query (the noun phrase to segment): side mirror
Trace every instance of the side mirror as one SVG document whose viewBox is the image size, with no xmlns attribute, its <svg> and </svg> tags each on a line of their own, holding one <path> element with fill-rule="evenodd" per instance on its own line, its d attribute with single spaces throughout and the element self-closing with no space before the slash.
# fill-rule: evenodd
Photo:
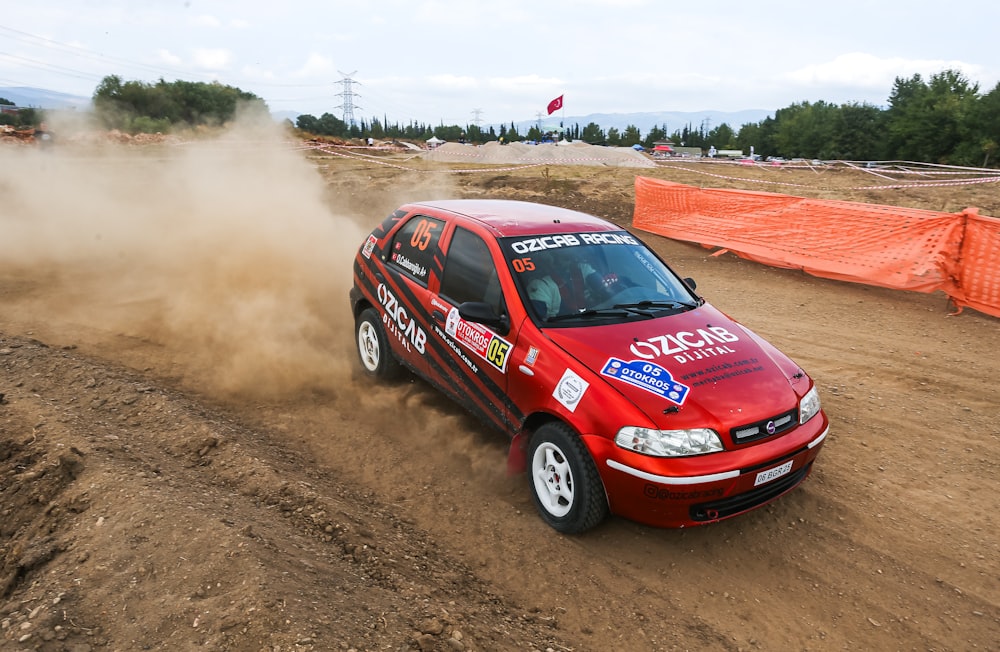
<svg viewBox="0 0 1000 652">
<path fill-rule="evenodd" d="M 695 291 L 697 286 L 696 282 L 693 278 L 689 277 L 685 277 L 683 280 L 685 284 L 689 287 L 690 290 Z"/>
<path fill-rule="evenodd" d="M 502 334 L 507 334 L 510 329 L 510 324 L 509 317 L 505 314 L 497 315 L 491 306 L 484 302 L 465 302 L 458 306 L 459 316 L 464 320 L 475 323 L 480 323 L 493 328 Z"/>
</svg>

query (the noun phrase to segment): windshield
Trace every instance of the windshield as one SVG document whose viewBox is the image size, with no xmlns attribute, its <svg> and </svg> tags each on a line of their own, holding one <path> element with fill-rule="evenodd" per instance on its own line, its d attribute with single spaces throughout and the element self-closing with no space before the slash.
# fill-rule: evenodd
<svg viewBox="0 0 1000 652">
<path fill-rule="evenodd" d="M 594 233 L 579 233 L 502 239 L 501 245 L 516 280 L 521 298 L 536 320 L 544 324 L 578 325 L 598 319 L 602 322 L 658 316 L 664 311 L 680 311 L 695 307 L 700 301 L 672 271 L 638 239 L 625 231 Z"/>
</svg>

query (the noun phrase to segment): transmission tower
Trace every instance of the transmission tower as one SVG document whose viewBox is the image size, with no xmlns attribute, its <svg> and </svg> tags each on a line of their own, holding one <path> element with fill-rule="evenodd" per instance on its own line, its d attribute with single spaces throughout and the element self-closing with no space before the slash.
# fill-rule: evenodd
<svg viewBox="0 0 1000 652">
<path fill-rule="evenodd" d="M 484 110 L 478 108 L 472 111 L 473 115 L 475 116 L 472 123 L 478 126 L 481 124 L 482 120 L 481 116 Z"/>
<path fill-rule="evenodd" d="M 350 127 L 356 126 L 356 121 L 354 115 L 354 108 L 363 108 L 354 104 L 354 98 L 361 96 L 353 91 L 352 86 L 360 83 L 350 77 L 358 72 L 344 73 L 338 70 L 343 77 L 339 82 L 343 87 L 343 92 L 336 95 L 343 98 L 343 103 L 336 108 L 342 109 L 343 113 L 343 121 Z"/>
</svg>

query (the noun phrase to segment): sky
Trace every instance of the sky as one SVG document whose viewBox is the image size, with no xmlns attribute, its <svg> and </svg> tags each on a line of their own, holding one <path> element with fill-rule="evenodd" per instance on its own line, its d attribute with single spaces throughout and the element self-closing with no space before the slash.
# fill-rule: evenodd
<svg viewBox="0 0 1000 652">
<path fill-rule="evenodd" d="M 90 97 L 104 76 L 115 74 L 127 81 L 216 81 L 262 97 L 272 112 L 344 115 L 350 105 L 354 119 L 437 125 L 498 124 L 545 118 L 550 101 L 562 95 L 564 117 L 608 113 L 776 110 L 798 102 L 867 103 L 885 107 L 895 79 L 958 70 L 985 94 L 1000 83 L 1000 55 L 996 49 L 1000 2 L 990 0 L 843 0 L 821 3 L 792 0 L 704 0 L 696 2 L 673 0 L 340 0 L 295 0 L 37 0 L 6 3 L 0 14 L 0 87 L 26 86 Z"/>
</svg>

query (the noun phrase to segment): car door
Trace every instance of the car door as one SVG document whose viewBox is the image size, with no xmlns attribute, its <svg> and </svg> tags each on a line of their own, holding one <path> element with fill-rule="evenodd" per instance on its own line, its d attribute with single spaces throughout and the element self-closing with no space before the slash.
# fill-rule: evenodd
<svg viewBox="0 0 1000 652">
<path fill-rule="evenodd" d="M 455 399 L 489 423 L 505 431 L 520 419 L 507 396 L 508 376 L 516 326 L 511 324 L 503 287 L 512 285 L 506 267 L 498 264 L 501 260 L 499 247 L 490 247 L 486 238 L 470 229 L 457 225 L 447 235 L 444 264 L 438 293 L 432 297 L 432 337 L 440 342 L 442 356 L 429 358 L 431 376 Z M 503 324 L 467 320 L 460 314 L 459 305 L 473 301 L 481 311 L 486 305 L 492 313 L 503 320 Z"/>
<path fill-rule="evenodd" d="M 418 213 L 407 217 L 393 234 L 385 255 L 385 275 L 378 278 L 377 297 L 383 309 L 383 323 L 391 345 L 408 366 L 425 377 L 428 373 L 428 334 L 431 329 L 431 296 L 429 285 L 435 282 L 440 273 L 441 256 L 438 244 L 445 229 L 445 220 Z"/>
</svg>

